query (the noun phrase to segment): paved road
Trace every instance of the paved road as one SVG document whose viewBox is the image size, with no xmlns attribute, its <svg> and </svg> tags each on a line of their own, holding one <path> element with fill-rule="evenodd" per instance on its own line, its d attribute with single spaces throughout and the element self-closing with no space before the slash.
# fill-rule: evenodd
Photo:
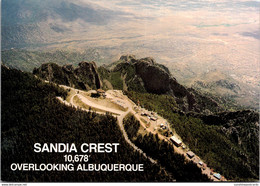
<svg viewBox="0 0 260 186">
<path fill-rule="evenodd" d="M 128 136 L 125 130 L 124 131 L 123 120 L 124 119 L 126 115 L 130 113 L 130 111 L 128 111 L 118 117 L 117 120 L 118 118 L 118 122 L 120 129 L 121 130 L 124 137 L 127 143 L 137 151 L 141 153 L 144 157 L 148 158 L 151 162 L 155 164 L 156 162 L 157 164 L 157 161 L 148 156 L 139 148 L 133 143 L 132 142 L 128 137 Z"/>
<path fill-rule="evenodd" d="M 126 100 L 124 98 L 124 103 L 125 103 L 128 109 L 126 110 L 128 111 L 123 112 L 123 110 L 119 117 L 117 117 L 119 126 L 121 131 L 122 131 L 124 137 L 128 144 L 132 147 L 137 151 L 141 153 L 145 157 L 149 159 L 152 163 L 156 163 L 158 162 L 145 154 L 147 153 L 145 153 L 133 143 L 132 142 L 128 137 L 128 136 L 125 130 L 124 131 L 123 120 L 129 113 L 134 113 L 133 109 L 132 108 L 132 104 Z"/>
<path fill-rule="evenodd" d="M 57 98 L 61 101 L 68 105 L 70 104 L 76 107 L 79 107 L 73 102 L 73 98 L 76 96 L 84 103 L 88 105 L 89 106 L 99 109 L 119 115 L 118 118 L 117 116 L 119 126 L 124 138 L 125 138 L 126 142 L 133 148 L 140 153 L 145 157 L 150 160 L 153 164 L 156 164 L 158 162 L 145 154 L 147 153 L 145 153 L 133 143 L 131 141 L 128 137 L 127 133 L 125 132 L 123 124 L 123 120 L 130 112 L 134 112 L 132 109 L 132 104 L 128 103 L 127 102 L 128 110 L 126 111 L 121 111 L 114 109 L 105 107 L 101 105 L 95 104 L 97 103 L 92 102 L 83 96 L 79 94 L 76 94 L 72 96 L 70 100 L 70 103 L 67 102 L 62 100 L 62 98 Z M 87 109 L 82 109 L 85 110 Z"/>
<path fill-rule="evenodd" d="M 89 106 L 112 113 L 112 114 L 117 115 L 118 123 L 118 124 L 127 143 L 135 150 L 139 152 L 145 157 L 151 161 L 152 163 L 157 164 L 157 161 L 148 156 L 129 139 L 127 134 L 125 130 L 124 131 L 123 120 L 129 113 L 132 113 L 136 118 L 142 125 L 145 129 L 146 128 L 145 123 L 144 124 L 137 113 L 133 110 L 133 106 L 136 105 L 126 96 L 121 94 L 119 99 L 123 99 L 122 100 L 126 105 L 128 109 L 126 110 L 128 111 L 121 111 L 103 106 L 93 102 L 89 100 L 85 97 L 79 94 L 76 94 L 71 97 L 70 102 L 70 103 L 63 101 L 66 104 L 70 104 L 78 108 L 78 106 L 73 102 L 73 98 L 76 96 L 84 103 Z M 189 158 L 186 154 L 186 150 L 177 147 L 173 145 L 175 152 L 184 155 L 186 159 L 192 161 L 197 164 L 200 160 L 201 159 L 197 156 L 196 155 L 193 159 L 189 159 Z M 202 173 L 206 174 L 211 179 L 215 181 L 220 181 L 214 177 L 210 174 L 211 172 L 209 167 L 205 167 L 205 170 L 202 170 Z M 154 134 L 158 134 L 158 137 L 163 140 L 168 141 L 170 140 L 166 137 L 148 128 L 146 130 Z M 119 96 L 112 95 L 112 91 L 108 91 L 107 93 L 110 98 L 118 97 Z M 74 88 L 63 86 L 64 88 L 68 88 L 72 89 Z M 105 113 L 99 112 L 96 113 L 104 114 Z M 62 97 L 58 99 L 62 101 L 62 99 Z M 225 178 L 222 180 L 227 181 Z M 77 91 L 79 90 L 75 89 L 73 90 Z M 79 91 L 79 93 L 81 92 L 83 91 Z M 87 109 L 83 109 L 81 110 L 85 110 Z"/>
<path fill-rule="evenodd" d="M 82 102 L 91 107 L 107 112 L 109 112 L 116 115 L 121 115 L 125 113 L 126 112 L 115 109 L 106 107 L 95 103 L 91 101 L 85 97 L 79 94 L 75 95 L 70 99 L 74 100 L 73 99 L 76 95 Z"/>
<path fill-rule="evenodd" d="M 166 137 L 160 134 L 155 131 L 151 130 L 150 128 L 146 128 L 146 124 L 140 119 L 140 115 L 136 114 L 136 112 L 132 109 L 135 104 L 126 96 L 122 96 L 124 97 L 124 101 L 127 103 L 128 109 L 129 107 L 131 112 L 135 117 L 147 131 L 152 133 L 154 134 L 158 134 L 158 137 L 162 140 L 169 142 L 169 138 Z M 174 150 L 174 151 L 180 154 L 184 155 L 184 156 L 187 160 L 192 161 L 196 164 L 198 165 L 198 162 L 202 160 L 196 155 L 191 159 L 186 155 L 187 150 L 180 148 L 179 148 L 174 145 L 173 144 Z M 202 173 L 207 175 L 208 177 L 214 181 L 220 181 L 212 175 L 211 174 L 211 170 L 210 168 L 206 166 L 204 171 L 202 168 Z M 222 180 L 224 181 L 228 181 L 223 177 Z M 201 166 L 198 167 L 201 168 Z M 170 143 L 172 144 L 171 141 Z"/>
</svg>

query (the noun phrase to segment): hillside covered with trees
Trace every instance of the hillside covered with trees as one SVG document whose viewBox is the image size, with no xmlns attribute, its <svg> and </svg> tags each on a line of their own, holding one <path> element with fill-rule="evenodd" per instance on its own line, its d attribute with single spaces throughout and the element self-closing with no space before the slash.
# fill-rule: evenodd
<svg viewBox="0 0 260 186">
<path fill-rule="evenodd" d="M 1 154 L 2 160 L 1 169 L 3 181 L 35 182 L 52 182 L 56 181 L 63 182 L 75 182 L 79 181 L 90 182 L 105 182 L 120 181 L 124 182 L 165 181 L 173 181 L 173 179 L 157 165 L 153 164 L 131 148 L 125 141 L 114 117 L 107 115 L 99 115 L 92 112 L 87 112 L 75 109 L 76 108 L 66 106 L 57 100 L 56 96 L 65 97 L 67 93 L 62 89 L 52 84 L 46 84 L 41 80 L 35 78 L 32 74 L 10 69 L 2 66 L 2 115 Z M 107 154 L 101 153 L 91 154 L 91 158 L 89 163 L 118 163 L 131 164 L 140 163 L 144 164 L 144 172 L 67 172 L 59 171 L 51 172 L 47 171 L 43 172 L 35 171 L 11 171 L 10 166 L 13 163 L 64 163 L 64 153 L 35 153 L 32 146 L 36 143 L 74 143 L 77 145 L 91 142 L 95 143 L 114 142 L 120 143 L 118 153 L 113 153 Z"/>
<path fill-rule="evenodd" d="M 140 127 L 140 123 L 132 115 L 124 118 L 124 126 L 127 133 L 130 139 L 141 149 L 149 156 L 157 160 L 159 164 L 163 166 L 168 171 L 176 177 L 176 181 L 183 182 L 208 182 L 210 181 L 207 175 L 202 174 L 200 168 L 199 169 L 195 163 L 185 161 L 185 157 L 175 152 L 172 145 L 164 141 L 159 139 L 158 135 L 154 135 L 150 133 L 143 135 L 137 133 Z"/>
<path fill-rule="evenodd" d="M 66 97 L 66 92 L 51 83 L 63 84 L 76 88 L 87 90 L 102 88 L 106 90 L 111 89 L 123 90 L 128 97 L 136 103 L 140 102 L 140 105 L 148 110 L 156 112 L 169 121 L 171 127 L 182 139 L 202 160 L 222 174 L 229 180 L 244 181 L 259 180 L 259 113 L 251 110 L 241 110 L 237 107 L 210 95 L 206 95 L 178 83 L 165 66 L 158 64 L 151 58 L 136 59 L 133 55 L 122 56 L 117 62 L 107 66 L 97 67 L 95 62 L 81 62 L 77 68 L 72 65 L 60 66 L 54 63 L 47 63 L 33 70 L 34 75 L 50 82 L 50 84 L 45 83 L 31 74 L 3 67 L 2 74 L 3 85 L 2 90 L 2 117 L 2 153 L 19 153 L 19 148 L 24 147 L 29 153 L 36 139 L 42 139 L 42 141 L 64 141 L 68 140 L 82 142 L 88 139 L 118 141 L 123 144 L 127 150 L 122 151 L 122 155 L 118 160 L 123 160 L 125 155 L 132 161 L 147 161 L 147 166 L 151 166 L 151 170 L 157 172 L 160 178 L 152 177 L 148 172 L 143 181 L 155 180 L 160 181 L 168 181 L 173 179 L 186 180 L 183 176 L 176 174 L 170 176 L 160 170 L 160 167 L 150 164 L 148 160 L 144 160 L 139 154 L 132 152 L 124 140 L 113 116 L 101 116 L 94 113 L 87 113 L 66 106 L 58 102 L 55 96 Z M 151 136 L 140 137 L 135 135 L 135 127 L 129 125 L 129 130 L 133 132 L 135 142 L 140 148 L 145 149 L 150 156 L 161 161 L 168 158 L 159 156 L 152 152 L 146 146 L 152 143 L 155 147 L 162 142 L 157 140 L 153 141 Z M 107 180 L 117 180 L 118 173 L 104 173 Z M 167 171 L 176 173 L 181 168 L 166 168 Z M 121 178 L 123 182 L 129 180 L 137 175 Z M 29 136 L 26 145 L 22 144 L 24 136 Z M 106 160 L 113 160 L 118 158 L 105 156 Z M 198 175 L 198 181 L 206 180 L 202 177 Z M 173 150 L 165 147 L 167 152 Z M 139 174 L 135 180 L 139 180 Z M 23 134 L 22 136 L 16 134 Z"/>
<path fill-rule="evenodd" d="M 259 113 L 252 111 L 245 111 L 221 113 L 214 115 L 187 114 L 179 111 L 176 107 L 173 98 L 169 96 L 144 93 L 140 93 L 131 91 L 124 93 L 137 104 L 139 100 L 141 106 L 149 110 L 156 112 L 168 120 L 171 125 L 172 129 L 176 131 L 181 137 L 184 142 L 189 145 L 189 148 L 203 159 L 210 167 L 214 167 L 217 171 L 223 174 L 227 179 L 239 181 L 259 180 Z M 140 140 L 145 141 L 142 139 L 138 139 Z"/>
</svg>

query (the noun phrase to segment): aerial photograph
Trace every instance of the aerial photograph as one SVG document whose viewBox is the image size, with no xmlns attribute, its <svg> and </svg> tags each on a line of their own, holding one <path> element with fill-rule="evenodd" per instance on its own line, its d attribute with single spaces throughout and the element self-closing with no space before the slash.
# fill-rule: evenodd
<svg viewBox="0 0 260 186">
<path fill-rule="evenodd" d="M 36 183 L 79 182 L 98 183 L 116 182 L 131 183 L 176 183 L 184 182 L 189 184 L 201 182 L 242 183 L 259 184 L 259 163 L 260 65 L 260 0 L 65 0 L 1 0 L 1 183 Z"/>
</svg>

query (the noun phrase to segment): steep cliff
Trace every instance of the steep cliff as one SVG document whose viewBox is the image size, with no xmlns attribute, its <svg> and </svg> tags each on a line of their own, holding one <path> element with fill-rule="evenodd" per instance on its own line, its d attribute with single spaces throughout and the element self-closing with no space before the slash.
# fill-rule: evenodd
<svg viewBox="0 0 260 186">
<path fill-rule="evenodd" d="M 170 95 L 174 97 L 181 110 L 185 111 L 206 112 L 204 111 L 214 112 L 223 110 L 219 104 L 213 99 L 197 92 L 193 89 L 189 89 L 178 83 L 178 81 L 172 76 L 167 67 L 163 65 L 156 63 L 153 58 L 149 57 L 138 59 L 133 55 L 125 55 L 121 56 L 119 60 L 107 66 L 99 67 L 99 71 L 101 76 L 103 80 L 110 82 L 114 88 L 118 89 L 122 89 L 126 91 L 130 91 L 145 92 L 156 94 L 165 94 Z"/>
<path fill-rule="evenodd" d="M 33 73 L 39 77 L 55 83 L 62 84 L 81 89 L 86 90 L 102 88 L 105 89 L 117 89 L 127 91 L 145 92 L 155 94 L 164 94 L 172 96 L 175 100 L 180 110 L 187 112 L 209 113 L 222 111 L 224 110 L 217 101 L 211 97 L 203 95 L 193 89 L 184 87 L 183 85 L 179 84 L 177 80 L 172 76 L 167 67 L 163 65 L 156 63 L 153 58 L 149 57 L 138 59 L 133 55 L 124 55 L 117 61 L 107 66 L 102 66 L 98 68 L 94 62 L 81 62 L 76 68 L 71 65 L 66 65 L 61 67 L 53 63 L 43 64 L 40 68 L 34 69 Z"/>
<path fill-rule="evenodd" d="M 37 75 L 39 77 L 47 80 L 48 81 L 73 87 L 85 90 L 96 89 L 100 88 L 102 87 L 102 83 L 99 76 L 95 62 L 81 62 L 77 68 L 75 68 L 71 65 L 65 65 L 61 67 L 56 64 L 52 63 L 49 63 L 41 65 L 41 67 L 33 69 L 33 74 Z"/>
</svg>

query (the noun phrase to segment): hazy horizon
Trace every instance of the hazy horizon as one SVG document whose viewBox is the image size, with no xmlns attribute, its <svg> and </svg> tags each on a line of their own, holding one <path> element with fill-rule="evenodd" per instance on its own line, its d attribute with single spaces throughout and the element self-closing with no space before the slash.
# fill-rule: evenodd
<svg viewBox="0 0 260 186">
<path fill-rule="evenodd" d="M 240 0 L 236 1 L 224 0 L 217 1 L 209 0 L 179 0 L 175 1 L 157 0 L 150 1 L 146 0 L 113 0 L 109 1 L 101 0 L 77 0 L 72 2 L 68 0 L 42 1 L 35 1 L 21 0 L 17 10 L 10 4 L 10 10 L 4 10 L 2 18 L 2 27 L 14 22 L 14 26 L 1 33 L 8 36 L 11 30 L 16 32 L 4 41 L 22 36 L 21 46 L 33 50 L 54 50 L 58 49 L 77 50 L 84 50 L 92 47 L 97 50 L 105 63 L 110 63 L 118 59 L 122 54 L 133 54 L 140 58 L 149 56 L 154 58 L 159 63 L 163 64 L 169 68 L 174 77 L 181 82 L 189 86 L 196 80 L 208 73 L 218 71 L 254 89 L 249 91 L 249 95 L 257 96 L 260 84 L 259 79 L 260 46 L 259 23 L 260 1 Z M 12 29 L 20 25 L 26 34 L 20 33 L 20 29 Z M 15 47 L 16 41 L 10 43 L 7 48 Z M 2 2 L 3 6 L 14 1 L 10 0 Z M 23 24 L 29 26 L 23 28 Z M 26 46 L 22 42 L 27 42 Z"/>
</svg>

